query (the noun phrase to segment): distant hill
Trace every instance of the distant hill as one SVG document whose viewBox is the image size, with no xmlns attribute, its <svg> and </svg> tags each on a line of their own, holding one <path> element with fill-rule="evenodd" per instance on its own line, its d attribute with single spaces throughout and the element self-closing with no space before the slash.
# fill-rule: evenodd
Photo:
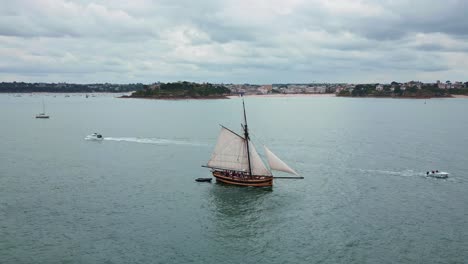
<svg viewBox="0 0 468 264">
<path fill-rule="evenodd" d="M 183 99 L 185 98 L 194 99 L 201 98 L 199 99 L 212 98 L 226 98 L 227 95 L 230 95 L 231 91 L 227 87 L 220 85 L 215 85 L 208 83 L 201 83 L 203 84 L 189 82 L 185 82 L 163 83 L 146 86 L 144 89 L 135 92 L 129 96 L 123 96 L 130 98 L 143 98 L 166 99 Z"/>
</svg>

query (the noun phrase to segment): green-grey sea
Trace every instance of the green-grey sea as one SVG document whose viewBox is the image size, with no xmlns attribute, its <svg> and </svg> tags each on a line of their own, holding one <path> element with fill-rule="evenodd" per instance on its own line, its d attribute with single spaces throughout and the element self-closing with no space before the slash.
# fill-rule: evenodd
<svg viewBox="0 0 468 264">
<path fill-rule="evenodd" d="M 110 93 L 87 98 L 83 95 L 45 94 L 24 95 L 0 94 L 0 263 L 257 263 L 466 263 L 468 259 L 468 99 L 437 99 L 423 100 L 321 97 L 245 98 L 248 119 L 253 141 L 260 153 L 264 144 L 303 176 L 303 180 L 275 180 L 273 189 L 244 188 L 212 183 L 195 183 L 194 178 L 211 176 L 209 170 L 201 167 L 210 158 L 221 124 L 240 133 L 242 118 L 242 102 L 240 98 L 225 100 L 178 100 L 174 101 L 116 98 Z M 450 172 L 449 179 L 425 178 L 428 169 Z M 35 115 L 42 111 L 42 99 L 51 118 L 47 120 L 35 119 Z M 95 132 L 102 133 L 105 139 L 101 142 L 85 140 L 86 136 Z M 280 172 L 276 176 L 288 176 Z"/>
</svg>

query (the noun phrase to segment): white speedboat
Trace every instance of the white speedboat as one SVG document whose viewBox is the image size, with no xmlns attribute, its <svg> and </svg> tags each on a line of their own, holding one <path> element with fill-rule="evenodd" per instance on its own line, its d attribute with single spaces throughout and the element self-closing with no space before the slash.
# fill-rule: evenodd
<svg viewBox="0 0 468 264">
<path fill-rule="evenodd" d="M 92 135 L 89 135 L 84 139 L 89 140 L 102 140 L 104 139 L 102 135 L 97 133 L 93 133 Z"/>
<path fill-rule="evenodd" d="M 433 171 L 429 171 L 431 172 L 426 172 L 426 176 L 428 177 L 441 178 L 448 178 L 449 174 L 450 173 L 445 172 Z"/>
</svg>

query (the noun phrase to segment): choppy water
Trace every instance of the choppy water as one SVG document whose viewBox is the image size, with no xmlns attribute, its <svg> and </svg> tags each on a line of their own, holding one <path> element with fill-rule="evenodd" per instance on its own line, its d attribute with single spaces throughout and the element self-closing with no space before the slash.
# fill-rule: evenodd
<svg viewBox="0 0 468 264">
<path fill-rule="evenodd" d="M 194 178 L 209 176 L 209 172 L 200 166 L 206 162 L 215 143 L 220 123 L 239 131 L 242 118 L 240 100 L 163 101 L 118 99 L 108 95 L 86 99 L 82 96 L 42 95 L 15 97 L 11 95 L 0 95 L 0 263 L 465 263 L 468 258 L 468 116 L 468 99 L 458 99 L 407 100 L 332 98 L 246 98 L 249 123 L 255 143 L 265 144 L 300 173 L 305 180 L 276 180 L 273 190 L 234 187 L 217 184 L 195 183 Z M 424 172 L 433 169 L 451 172 L 451 177 L 445 180 L 426 178 Z M 50 120 L 38 120 L 33 117 L 42 109 L 41 97 L 44 97 Z M 93 132 L 103 133 L 104 140 L 99 142 L 83 139 Z"/>
</svg>

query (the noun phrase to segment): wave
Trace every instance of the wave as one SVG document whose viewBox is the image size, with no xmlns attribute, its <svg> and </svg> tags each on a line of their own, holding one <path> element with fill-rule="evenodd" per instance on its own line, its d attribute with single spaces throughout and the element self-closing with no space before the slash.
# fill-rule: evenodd
<svg viewBox="0 0 468 264">
<path fill-rule="evenodd" d="M 137 143 L 147 144 L 168 145 L 183 145 L 198 146 L 202 146 L 205 145 L 197 142 L 196 142 L 180 140 L 164 139 L 158 138 L 146 138 L 124 137 L 104 137 L 105 142 L 106 141 L 128 142 Z"/>
</svg>

